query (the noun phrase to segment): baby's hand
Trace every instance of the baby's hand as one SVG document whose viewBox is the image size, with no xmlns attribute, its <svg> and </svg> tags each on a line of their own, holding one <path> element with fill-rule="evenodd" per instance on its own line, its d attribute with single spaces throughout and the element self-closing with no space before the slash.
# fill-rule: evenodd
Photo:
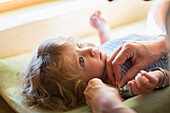
<svg viewBox="0 0 170 113">
<path fill-rule="evenodd" d="M 157 86 L 161 78 L 161 72 L 157 71 L 149 72 L 144 71 L 140 71 L 135 78 L 135 80 L 132 80 L 128 82 L 128 86 L 129 84 L 130 88 L 131 86 L 135 94 L 147 94 L 153 91 Z"/>
</svg>

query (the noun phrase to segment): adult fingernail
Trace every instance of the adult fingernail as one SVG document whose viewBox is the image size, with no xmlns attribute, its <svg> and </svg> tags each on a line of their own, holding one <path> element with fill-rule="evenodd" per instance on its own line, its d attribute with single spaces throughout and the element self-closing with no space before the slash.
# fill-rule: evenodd
<svg viewBox="0 0 170 113">
<path fill-rule="evenodd" d="M 114 81 L 111 82 L 113 83 L 111 84 L 116 85 Z"/>
<path fill-rule="evenodd" d="M 121 82 L 117 85 L 120 87 L 123 87 L 124 84 Z"/>
<path fill-rule="evenodd" d="M 116 81 L 116 85 L 120 84 L 118 83 L 120 82 Z"/>
<path fill-rule="evenodd" d="M 121 87 L 120 82 L 118 83 L 118 87 Z"/>
<path fill-rule="evenodd" d="M 106 57 L 106 62 L 109 58 L 110 57 Z"/>
</svg>

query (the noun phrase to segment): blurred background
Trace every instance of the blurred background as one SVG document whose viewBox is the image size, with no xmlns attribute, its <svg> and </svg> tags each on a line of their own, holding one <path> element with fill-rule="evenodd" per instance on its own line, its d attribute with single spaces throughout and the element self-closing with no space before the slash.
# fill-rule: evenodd
<svg viewBox="0 0 170 113">
<path fill-rule="evenodd" d="M 92 14 L 97 10 L 101 11 L 103 17 L 112 29 L 118 28 L 118 27 L 127 25 L 138 21 L 139 23 L 135 29 L 131 29 L 130 30 L 130 26 L 126 29 L 122 27 L 122 29 L 115 32 L 113 32 L 113 38 L 120 37 L 127 34 L 136 33 L 145 33 L 146 27 L 145 29 L 147 15 L 151 5 L 152 5 L 153 1 L 149 2 L 145 2 L 141 0 L 116 0 L 112 2 L 109 2 L 105 0 L 0 0 L 0 58 L 3 58 L 31 51 L 35 48 L 37 44 L 45 38 L 51 35 L 56 34 L 69 34 L 77 36 L 81 38 L 81 39 L 89 37 L 87 40 L 94 41 L 99 44 L 98 39 L 92 38 L 89 36 L 96 34 L 96 32 L 90 25 L 89 19 Z M 131 25 L 131 28 L 135 26 L 135 25 Z"/>
</svg>

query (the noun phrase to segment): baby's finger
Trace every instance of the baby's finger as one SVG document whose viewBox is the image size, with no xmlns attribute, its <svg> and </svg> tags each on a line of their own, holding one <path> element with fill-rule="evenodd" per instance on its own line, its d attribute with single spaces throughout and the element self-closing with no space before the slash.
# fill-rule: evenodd
<svg viewBox="0 0 170 113">
<path fill-rule="evenodd" d="M 149 75 L 146 71 L 143 70 L 139 72 L 143 75 L 141 76 L 144 76 L 148 79 L 150 83 L 157 83 L 157 81 L 154 77 Z"/>
<path fill-rule="evenodd" d="M 148 84 L 146 82 L 146 85 L 143 85 L 144 81 L 144 78 L 143 77 L 139 72 L 135 78 L 136 83 L 138 90 L 139 88 L 142 93 L 143 94 L 149 91 L 150 91 L 150 90 L 152 87 L 148 87 L 148 85 L 151 86 Z"/>
<path fill-rule="evenodd" d="M 146 77 L 141 75 L 141 74 L 136 75 L 139 77 L 138 79 L 140 83 L 141 87 L 148 89 L 152 88 L 153 86 L 152 85 Z"/>
<path fill-rule="evenodd" d="M 126 82 L 133 79 L 136 74 L 137 74 L 139 70 L 134 66 L 132 66 L 128 71 L 122 78 L 120 83 L 122 87 L 125 83 L 126 85 Z"/>
<path fill-rule="evenodd" d="M 132 85 L 132 80 L 130 82 L 129 80 L 127 84 L 129 84 L 127 85 L 131 87 Z"/>
<path fill-rule="evenodd" d="M 141 91 L 137 88 L 136 81 L 134 80 L 131 81 L 131 86 L 134 93 L 137 94 L 141 94 Z"/>
</svg>

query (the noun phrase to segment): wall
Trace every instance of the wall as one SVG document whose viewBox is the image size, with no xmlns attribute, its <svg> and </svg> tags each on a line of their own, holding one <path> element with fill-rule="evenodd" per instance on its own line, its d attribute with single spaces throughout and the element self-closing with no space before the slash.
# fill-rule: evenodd
<svg viewBox="0 0 170 113">
<path fill-rule="evenodd" d="M 118 0 L 112 3 L 104 3 L 100 5 L 91 7 L 87 7 L 87 8 L 63 14 L 60 14 L 54 17 L 49 18 L 40 20 L 25 24 L 15 27 L 0 31 L 0 58 L 3 58 L 19 54 L 33 50 L 37 45 L 41 41 L 45 38 L 53 34 L 71 34 L 80 37 L 85 37 L 91 35 L 95 33 L 94 29 L 90 26 L 89 21 L 90 16 L 92 15 L 94 11 L 99 10 L 102 12 L 102 16 L 104 17 L 111 27 L 112 28 L 113 28 L 126 24 L 142 19 L 147 17 L 147 14 L 151 5 L 151 2 L 145 2 L 138 0 L 133 0 L 129 1 L 125 0 Z"/>
</svg>

